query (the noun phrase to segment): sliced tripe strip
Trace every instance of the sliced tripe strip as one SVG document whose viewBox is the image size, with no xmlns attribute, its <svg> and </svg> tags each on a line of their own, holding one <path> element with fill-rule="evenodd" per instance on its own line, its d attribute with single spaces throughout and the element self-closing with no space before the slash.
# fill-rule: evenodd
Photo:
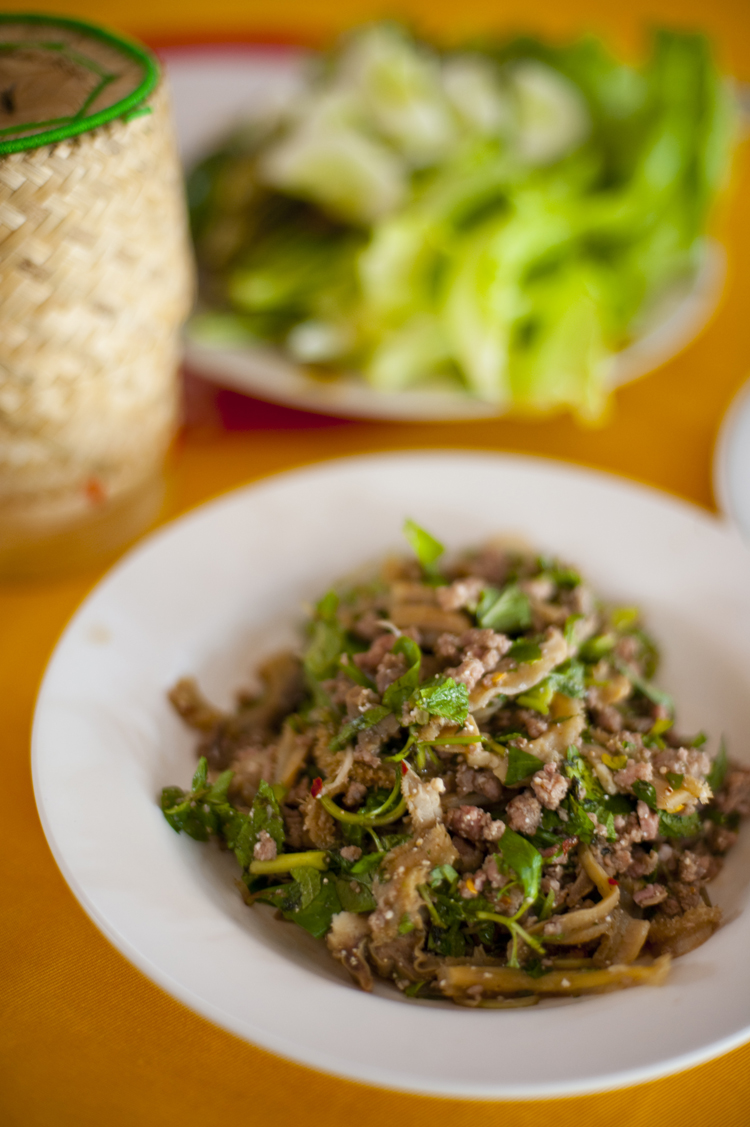
<svg viewBox="0 0 750 1127">
<path fill-rule="evenodd" d="M 662 955 L 650 965 L 615 965 L 601 969 L 583 970 L 561 969 L 536 977 L 520 969 L 505 967 L 467 966 L 444 966 L 439 972 L 436 979 L 437 985 L 444 994 L 452 997 L 465 994 L 468 989 L 479 986 L 488 994 L 509 995 L 526 992 L 543 995 L 572 995 L 608 992 L 642 984 L 661 985 L 668 975 L 671 962 L 670 956 Z"/>
<path fill-rule="evenodd" d="M 506 696 L 514 696 L 527 691 L 545 679 L 555 667 L 565 661 L 569 655 L 568 646 L 561 631 L 556 627 L 549 627 L 545 638 L 540 645 L 541 656 L 538 660 L 531 662 L 514 663 L 511 658 L 503 658 L 497 670 L 487 674 L 470 694 L 470 707 L 472 711 L 482 709 L 501 693 Z"/>
<path fill-rule="evenodd" d="M 617 906 L 612 913 L 612 929 L 600 945 L 594 957 L 594 964 L 599 967 L 615 964 L 630 964 L 638 957 L 649 933 L 649 920 L 632 918 L 623 908 Z"/>
<path fill-rule="evenodd" d="M 544 762 L 558 762 L 564 757 L 570 745 L 577 745 L 586 723 L 584 701 L 556 693 L 550 703 L 549 718 L 550 722 L 547 731 L 529 743 L 525 750 Z"/>
</svg>

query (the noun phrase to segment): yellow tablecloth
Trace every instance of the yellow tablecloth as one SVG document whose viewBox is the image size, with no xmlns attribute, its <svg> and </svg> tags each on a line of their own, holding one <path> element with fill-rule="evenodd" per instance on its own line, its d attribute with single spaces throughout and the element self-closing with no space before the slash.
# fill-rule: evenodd
<svg viewBox="0 0 750 1127">
<path fill-rule="evenodd" d="M 4 1127 L 192 1127 L 233 1122 L 264 1126 L 287 1121 L 318 1127 L 341 1127 L 352 1118 L 365 1127 L 406 1119 L 439 1127 L 508 1122 L 525 1127 L 547 1118 L 559 1127 L 610 1122 L 623 1126 L 696 1127 L 713 1122 L 732 1127 L 750 1124 L 750 1045 L 678 1076 L 619 1092 L 551 1102 L 477 1103 L 407 1096 L 346 1082 L 278 1059 L 219 1030 L 160 991 L 120 956 L 89 921 L 69 891 L 49 854 L 35 810 L 29 767 L 29 733 L 35 694 L 46 662 L 65 623 L 99 575 L 92 573 L 63 581 L 0 587 L 0 682 L 3 801 L 0 936 L 0 1123 Z M 750 368 L 750 215 L 744 201 L 750 192 L 750 155 L 745 146 L 736 163 L 733 194 L 721 220 L 730 255 L 728 291 L 711 325 L 689 349 L 655 374 L 617 393 L 611 422 L 597 430 L 581 430 L 566 418 L 539 423 L 504 421 L 450 426 L 362 424 L 321 429 L 224 433 L 212 424 L 187 429 L 176 452 L 171 516 L 239 484 L 301 463 L 362 451 L 442 446 L 519 451 L 573 460 L 656 485 L 711 509 L 711 452 L 723 413 Z M 384 5 L 376 0 L 289 0 L 275 6 L 237 0 L 185 1 L 178 7 L 165 0 L 132 0 L 127 9 L 109 0 L 87 0 L 76 5 L 45 5 L 111 23 L 160 42 L 207 38 L 302 36 L 315 41 L 355 20 L 400 9 L 434 30 L 465 32 L 484 26 L 530 25 L 562 32 L 603 26 L 625 44 L 635 44 L 643 22 L 669 21 L 702 25 L 716 36 L 725 62 L 739 76 L 750 80 L 750 10 L 746 0 L 658 0 L 600 7 L 592 0 L 530 7 L 525 0 L 507 0 L 502 7 L 475 0 L 455 6 L 439 0 Z M 617 1030 L 609 1048 L 616 1063 Z"/>
</svg>

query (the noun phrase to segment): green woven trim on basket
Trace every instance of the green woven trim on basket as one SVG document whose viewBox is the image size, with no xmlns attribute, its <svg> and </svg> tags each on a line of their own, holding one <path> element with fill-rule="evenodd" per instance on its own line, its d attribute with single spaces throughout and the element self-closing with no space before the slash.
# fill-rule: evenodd
<svg viewBox="0 0 750 1127">
<path fill-rule="evenodd" d="M 91 23 L 76 19 L 33 13 L 0 13 L 0 52 L 29 47 L 64 52 L 66 56 L 98 76 L 99 81 L 74 115 L 0 129 L 0 156 L 63 141 L 121 117 L 127 120 L 149 112 L 149 108 L 141 105 L 156 87 L 160 76 L 159 64 L 154 55 L 141 44 Z M 65 28 L 83 32 L 106 43 L 137 62 L 143 70 L 143 80 L 131 93 L 105 109 L 87 116 L 86 112 L 102 91 L 118 76 L 105 70 L 100 64 L 64 44 L 53 41 L 2 41 L 3 23 L 46 25 L 52 31 L 56 28 Z M 2 140 L 11 132 L 38 130 L 30 135 Z"/>
</svg>

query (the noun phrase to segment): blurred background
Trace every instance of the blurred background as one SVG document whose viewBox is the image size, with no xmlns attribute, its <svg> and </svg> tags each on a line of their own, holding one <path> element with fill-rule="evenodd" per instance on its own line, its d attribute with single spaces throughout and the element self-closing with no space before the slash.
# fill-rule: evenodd
<svg viewBox="0 0 750 1127">
<path fill-rule="evenodd" d="M 741 521 L 741 503 L 713 469 L 731 434 L 717 447 L 727 414 L 750 373 L 750 160 L 744 115 L 750 81 L 750 14 L 746 0 L 637 0 L 605 6 L 592 0 L 505 0 L 367 2 L 363 0 L 215 0 L 210 5 L 198 0 L 132 0 L 127 6 L 108 0 L 44 4 L 46 11 L 106 24 L 145 41 L 172 71 L 175 113 L 187 166 L 210 152 L 210 128 L 192 149 L 185 139 L 192 128 L 211 121 L 199 99 L 191 103 L 190 69 L 206 57 L 242 67 L 243 49 L 264 48 L 267 59 L 288 60 L 290 49 L 330 49 L 341 34 L 371 21 L 396 19 L 445 47 L 487 34 L 504 40 L 521 32 L 562 44 L 593 33 L 627 64 L 643 65 L 653 27 L 706 35 L 719 71 L 734 80 L 735 138 L 729 171 L 704 222 L 717 251 L 691 278 L 701 281 L 665 348 L 658 342 L 637 371 L 592 408 L 584 396 L 549 413 L 497 414 L 493 396 L 474 398 L 475 413 L 458 408 L 371 409 L 355 397 L 338 406 L 321 371 L 314 394 L 287 369 L 226 361 L 227 347 L 246 350 L 249 340 L 206 334 L 191 338 L 192 360 L 180 368 L 182 406 L 168 453 L 165 484 L 120 534 L 90 539 L 86 530 L 61 563 L 62 578 L 27 581 L 36 568 L 18 565 L 15 580 L 0 586 L 0 680 L 4 688 L 9 783 L 21 797 L 7 812 L 15 861 L 8 867 L 13 913 L 7 935 L 17 973 L 13 1031 L 4 1053 L 14 1080 L 5 1093 L 10 1124 L 99 1123 L 97 1108 L 107 1105 L 109 1124 L 161 1123 L 177 1109 L 185 1124 L 245 1109 L 246 1076 L 265 1077 L 254 1092 L 253 1122 L 268 1123 L 297 1115 L 303 1098 L 326 1112 L 327 1122 L 343 1122 L 355 1114 L 366 1127 L 407 1108 L 420 1121 L 469 1124 L 477 1114 L 471 1105 L 368 1092 L 274 1058 L 230 1037 L 166 997 L 114 952 L 76 905 L 47 851 L 35 814 L 27 763 L 29 733 L 35 693 L 48 656 L 65 623 L 110 561 L 142 530 L 248 481 L 316 460 L 377 450 L 447 447 L 511 451 L 556 458 L 627 476 L 715 511 L 721 507 Z M 645 1124 L 658 1102 L 661 1123 L 690 1127 L 717 1117 L 738 1127 L 747 1121 L 747 1051 L 739 1050 L 688 1074 L 624 1093 L 610 1093 L 556 1106 L 561 1122 L 616 1116 L 619 1124 Z M 44 903 L 45 930 L 56 935 L 54 950 L 25 942 L 35 932 L 38 904 Z M 539 1104 L 513 1108 L 514 1123 L 531 1124 L 539 1117 Z M 203 310 L 211 312 L 205 262 L 199 245 Z M 86 478 L 87 495 L 94 508 L 103 501 L 98 479 Z M 220 1093 L 202 1077 L 219 1074 L 233 1078 Z M 269 380 L 287 388 L 281 395 L 269 390 Z M 38 1085 L 40 1060 L 45 1062 L 45 1084 Z M 216 307 L 228 311 L 223 289 Z M 0 11 L 18 10 L 5 0 Z"/>
</svg>

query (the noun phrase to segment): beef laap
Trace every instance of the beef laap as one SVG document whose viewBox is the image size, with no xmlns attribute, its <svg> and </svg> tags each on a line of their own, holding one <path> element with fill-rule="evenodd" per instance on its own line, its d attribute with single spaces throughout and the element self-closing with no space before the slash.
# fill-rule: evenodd
<svg viewBox="0 0 750 1127">
<path fill-rule="evenodd" d="M 654 683 L 659 655 L 635 608 L 606 605 L 570 565 L 498 541 L 450 559 L 431 535 L 409 520 L 404 527 L 413 555 L 387 559 L 378 570 L 333 588 L 312 609 L 301 650 L 275 655 L 258 669 L 262 692 L 240 694 L 233 712 L 218 711 L 187 678 L 176 685 L 169 698 L 188 725 L 200 732 L 199 763 L 189 793 L 173 786 L 162 791 L 161 807 L 172 828 L 234 852 L 242 873 L 238 884 L 248 904 L 264 904 L 322 940 L 362 989 L 371 990 L 375 976 L 390 980 L 409 997 L 446 997 L 461 1005 L 498 1008 L 534 1004 L 544 996 L 593 994 L 666 979 L 672 959 L 707 941 L 722 920 L 707 891 L 750 808 L 750 772 L 730 763 L 723 744 L 710 756 L 705 734 L 680 732 L 670 696 Z"/>
</svg>

